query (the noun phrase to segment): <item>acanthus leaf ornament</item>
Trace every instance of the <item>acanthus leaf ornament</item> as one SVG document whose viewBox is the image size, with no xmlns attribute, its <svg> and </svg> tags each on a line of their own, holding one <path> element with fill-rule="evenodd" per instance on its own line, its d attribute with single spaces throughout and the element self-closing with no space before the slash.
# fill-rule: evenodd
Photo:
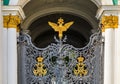
<svg viewBox="0 0 120 84">
<path fill-rule="evenodd" d="M 105 29 L 110 28 L 118 28 L 118 16 L 115 16 L 112 15 L 108 16 L 103 16 L 101 21 L 102 25 L 102 29 L 104 33 Z"/>
<path fill-rule="evenodd" d="M 18 26 L 21 22 L 21 20 L 19 16 L 18 15 L 14 15 L 10 14 L 10 15 L 3 16 L 3 21 L 4 25 L 3 23 L 5 29 L 6 28 L 14 28 L 18 31 L 16 32 L 19 32 L 19 26 Z"/>
</svg>

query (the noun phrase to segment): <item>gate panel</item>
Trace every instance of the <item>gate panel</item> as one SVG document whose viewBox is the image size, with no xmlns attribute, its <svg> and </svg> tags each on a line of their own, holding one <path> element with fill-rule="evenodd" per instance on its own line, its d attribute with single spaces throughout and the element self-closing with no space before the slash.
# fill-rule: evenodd
<svg viewBox="0 0 120 84">
<path fill-rule="evenodd" d="M 103 75 L 102 69 L 103 65 L 102 67 L 101 41 L 101 33 L 99 32 L 92 35 L 89 42 L 85 47 L 81 48 L 77 48 L 71 45 L 67 44 L 66 39 L 67 39 L 67 35 L 63 40 L 59 40 L 55 37 L 54 36 L 56 43 L 52 43 L 45 48 L 38 48 L 33 45 L 31 41 L 31 37 L 28 34 L 22 33 L 22 35 L 20 35 L 20 39 L 19 48 L 20 46 L 19 53 L 19 84 L 102 84 L 102 73 Z"/>
</svg>

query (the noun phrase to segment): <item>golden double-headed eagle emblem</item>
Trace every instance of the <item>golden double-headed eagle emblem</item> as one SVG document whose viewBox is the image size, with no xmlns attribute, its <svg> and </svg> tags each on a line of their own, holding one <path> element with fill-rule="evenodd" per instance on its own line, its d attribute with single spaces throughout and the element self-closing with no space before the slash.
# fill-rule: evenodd
<svg viewBox="0 0 120 84">
<path fill-rule="evenodd" d="M 61 40 L 63 36 L 63 32 L 66 31 L 67 31 L 67 29 L 75 22 L 72 21 L 64 24 L 64 20 L 60 17 L 60 20 L 59 18 L 57 23 L 54 23 L 49 21 L 48 23 L 54 30 L 55 31 L 59 33 L 59 37 Z"/>
</svg>

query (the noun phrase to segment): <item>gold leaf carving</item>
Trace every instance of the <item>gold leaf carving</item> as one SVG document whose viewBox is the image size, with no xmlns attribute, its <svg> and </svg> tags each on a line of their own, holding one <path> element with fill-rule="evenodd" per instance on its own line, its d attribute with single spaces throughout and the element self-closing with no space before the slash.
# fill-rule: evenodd
<svg viewBox="0 0 120 84">
<path fill-rule="evenodd" d="M 21 22 L 21 21 L 18 15 L 13 15 L 9 14 L 11 15 L 3 16 L 3 21 L 5 29 L 6 28 L 16 28 L 18 31 L 18 26 Z"/>
<path fill-rule="evenodd" d="M 103 16 L 101 21 L 102 25 L 102 30 L 104 33 L 105 29 L 110 28 L 118 28 L 118 16 L 114 16 L 110 15 L 112 16 Z"/>
</svg>

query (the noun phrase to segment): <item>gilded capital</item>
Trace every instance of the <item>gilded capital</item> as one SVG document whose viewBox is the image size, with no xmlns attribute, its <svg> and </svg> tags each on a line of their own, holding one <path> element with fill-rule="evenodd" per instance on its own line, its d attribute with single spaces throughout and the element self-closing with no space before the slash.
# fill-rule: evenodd
<svg viewBox="0 0 120 84">
<path fill-rule="evenodd" d="M 7 28 L 16 28 L 18 31 L 18 26 L 21 22 L 21 21 L 18 15 L 10 15 L 12 14 L 8 15 L 3 17 L 4 27 Z"/>
<path fill-rule="evenodd" d="M 9 16 L 3 16 L 3 24 L 4 28 L 8 28 Z"/>
<path fill-rule="evenodd" d="M 118 16 L 114 16 L 110 15 L 112 16 L 103 16 L 101 22 L 102 26 L 102 30 L 104 33 L 105 29 L 110 28 L 118 28 Z"/>
</svg>

